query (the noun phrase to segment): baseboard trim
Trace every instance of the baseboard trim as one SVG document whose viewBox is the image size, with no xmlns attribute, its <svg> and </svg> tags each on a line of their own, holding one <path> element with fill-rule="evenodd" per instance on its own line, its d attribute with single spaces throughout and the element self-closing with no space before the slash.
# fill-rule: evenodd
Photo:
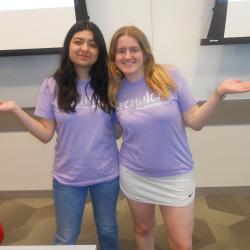
<svg viewBox="0 0 250 250">
<path fill-rule="evenodd" d="M 240 194 L 245 195 L 250 194 L 250 186 L 233 186 L 231 187 L 200 187 L 196 188 L 196 195 L 237 195 L 235 194 L 239 195 Z"/>
<path fill-rule="evenodd" d="M 235 186 L 231 187 L 197 187 L 196 190 L 196 194 L 197 196 L 202 195 L 234 195 L 238 194 L 245 195 L 249 195 L 250 193 L 250 186 Z M 48 198 L 52 197 L 52 190 L 21 190 L 19 191 L 0 191 L 0 199 L 13 198 Z M 124 196 L 121 192 L 120 196 L 124 198 Z"/>
<path fill-rule="evenodd" d="M 52 197 L 52 190 L 22 190 L 18 191 L 0 191 L 0 198 L 45 198 Z"/>
</svg>

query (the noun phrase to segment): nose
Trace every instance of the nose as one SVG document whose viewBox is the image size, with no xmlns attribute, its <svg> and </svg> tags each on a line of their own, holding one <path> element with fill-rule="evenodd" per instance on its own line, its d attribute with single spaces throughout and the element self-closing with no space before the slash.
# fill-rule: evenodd
<svg viewBox="0 0 250 250">
<path fill-rule="evenodd" d="M 87 43 L 83 43 L 81 47 L 80 48 L 81 50 L 86 51 L 88 50 L 88 44 Z"/>
<path fill-rule="evenodd" d="M 131 58 L 131 53 L 129 49 L 126 49 L 124 57 L 127 58 Z"/>
</svg>

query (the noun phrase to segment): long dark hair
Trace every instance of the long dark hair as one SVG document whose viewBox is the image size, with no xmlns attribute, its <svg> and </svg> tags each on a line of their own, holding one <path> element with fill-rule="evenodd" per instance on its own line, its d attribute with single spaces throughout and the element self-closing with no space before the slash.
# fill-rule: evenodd
<svg viewBox="0 0 250 250">
<path fill-rule="evenodd" d="M 98 58 L 94 65 L 90 68 L 89 74 L 91 78 L 90 85 L 93 90 L 93 93 L 90 99 L 91 102 L 94 101 L 95 105 L 99 107 L 104 111 L 110 113 L 112 109 L 109 104 L 108 97 L 108 83 L 109 81 L 107 63 L 108 59 L 106 46 L 104 38 L 99 28 L 93 23 L 86 20 L 82 20 L 75 23 L 69 30 L 64 41 L 60 64 L 54 75 L 53 75 L 57 83 L 58 87 L 58 105 L 59 109 L 67 113 L 72 112 L 76 112 L 76 106 L 80 100 L 80 96 L 77 90 L 77 82 L 78 78 L 77 73 L 74 66 L 69 57 L 69 49 L 71 40 L 75 33 L 85 30 L 90 30 L 93 34 L 94 40 L 97 45 L 99 52 Z"/>
</svg>

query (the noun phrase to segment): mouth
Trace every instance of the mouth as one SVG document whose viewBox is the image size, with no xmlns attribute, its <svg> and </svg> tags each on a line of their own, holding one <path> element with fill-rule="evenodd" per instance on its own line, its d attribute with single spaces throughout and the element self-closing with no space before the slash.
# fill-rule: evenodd
<svg viewBox="0 0 250 250">
<path fill-rule="evenodd" d="M 88 53 L 81 53 L 77 55 L 80 57 L 89 57 L 91 55 Z"/>
<path fill-rule="evenodd" d="M 125 61 L 121 63 L 124 65 L 132 65 L 136 62 L 132 61 Z"/>
<path fill-rule="evenodd" d="M 81 60 L 89 60 L 90 58 L 90 56 L 84 55 L 80 55 L 77 57 Z"/>
</svg>

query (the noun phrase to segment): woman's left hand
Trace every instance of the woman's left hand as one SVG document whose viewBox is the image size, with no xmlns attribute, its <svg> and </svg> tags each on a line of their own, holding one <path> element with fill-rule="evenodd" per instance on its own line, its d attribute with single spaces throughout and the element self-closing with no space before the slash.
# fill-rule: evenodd
<svg viewBox="0 0 250 250">
<path fill-rule="evenodd" d="M 250 91 L 250 80 L 249 82 L 243 81 L 236 79 L 226 79 L 221 83 L 217 89 L 217 93 L 222 96 L 226 94 L 235 93 L 239 93 L 246 92 Z"/>
</svg>

